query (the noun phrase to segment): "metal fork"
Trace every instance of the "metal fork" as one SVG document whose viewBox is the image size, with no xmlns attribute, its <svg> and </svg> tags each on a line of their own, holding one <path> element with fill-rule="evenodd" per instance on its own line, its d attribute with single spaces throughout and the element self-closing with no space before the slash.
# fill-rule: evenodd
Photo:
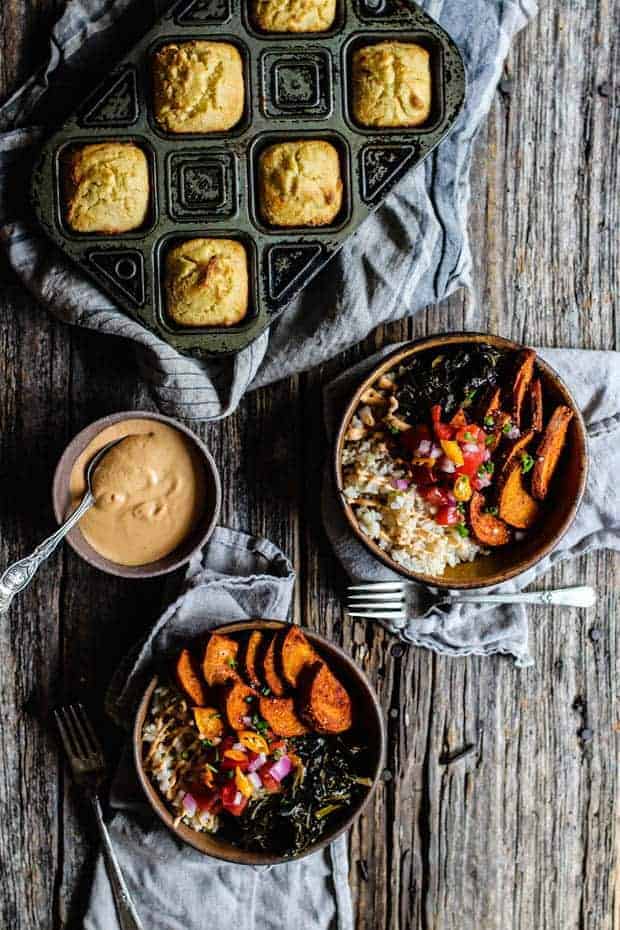
<svg viewBox="0 0 620 930">
<path fill-rule="evenodd" d="M 103 815 L 99 795 L 99 789 L 105 777 L 106 767 L 100 743 L 82 705 L 78 703 L 55 710 L 54 715 L 75 781 L 84 789 L 93 809 L 102 842 L 107 871 L 112 889 L 118 919 L 121 930 L 142 930 L 142 925 L 137 915 L 119 865 Z"/>
<path fill-rule="evenodd" d="M 424 619 L 439 609 L 468 604 L 484 605 L 529 604 L 548 606 L 592 607 L 596 601 L 596 594 L 593 588 L 586 585 L 545 591 L 496 594 L 458 594 L 452 597 L 433 599 L 431 605 L 420 615 L 420 619 Z M 347 608 L 350 617 L 358 618 L 403 621 L 407 620 L 408 592 L 412 593 L 418 587 L 404 582 L 370 582 L 365 584 L 349 586 Z M 409 614 L 417 612 L 410 607 Z"/>
</svg>

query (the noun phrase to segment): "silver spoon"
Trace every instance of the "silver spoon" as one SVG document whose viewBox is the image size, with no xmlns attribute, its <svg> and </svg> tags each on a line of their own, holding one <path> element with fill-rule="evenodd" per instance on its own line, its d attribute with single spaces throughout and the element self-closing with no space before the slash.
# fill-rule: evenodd
<svg viewBox="0 0 620 930">
<path fill-rule="evenodd" d="M 11 564 L 0 576 L 0 615 L 7 612 L 15 595 L 23 590 L 28 585 L 43 562 L 52 554 L 63 539 L 93 505 L 96 501 L 92 489 L 92 478 L 97 467 L 108 451 L 125 437 L 109 442 L 97 452 L 90 461 L 86 473 L 87 490 L 79 505 L 57 531 L 45 540 L 29 555 Z"/>
</svg>

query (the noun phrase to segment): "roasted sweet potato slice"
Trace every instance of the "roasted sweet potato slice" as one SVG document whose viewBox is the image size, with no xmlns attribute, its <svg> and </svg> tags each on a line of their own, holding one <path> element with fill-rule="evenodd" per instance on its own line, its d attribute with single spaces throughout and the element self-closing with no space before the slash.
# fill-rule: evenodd
<svg viewBox="0 0 620 930">
<path fill-rule="evenodd" d="M 523 405 L 528 392 L 533 377 L 536 354 L 532 349 L 524 349 L 518 353 L 516 364 L 516 372 L 512 388 L 511 405 L 512 418 L 515 424 L 520 428 Z"/>
<path fill-rule="evenodd" d="M 189 699 L 193 705 L 200 706 L 204 706 L 208 701 L 207 691 L 199 671 L 199 666 L 192 655 L 189 649 L 183 649 L 180 653 L 175 664 L 175 675 L 177 683 L 181 689 Z"/>
<path fill-rule="evenodd" d="M 506 439 L 503 447 L 501 451 L 496 472 L 500 475 L 512 466 L 515 461 L 520 461 L 521 453 L 525 451 L 532 441 L 535 435 L 534 430 L 529 430 L 521 434 L 516 440 L 510 440 Z"/>
<path fill-rule="evenodd" d="M 548 494 L 550 485 L 566 442 L 567 432 L 570 423 L 573 418 L 573 411 L 565 405 L 558 405 L 554 411 L 537 448 L 535 465 L 532 474 L 532 494 L 539 500 L 544 500 Z"/>
<path fill-rule="evenodd" d="M 221 713 L 218 708 L 212 707 L 193 707 L 194 718 L 201 738 L 210 740 L 222 738 L 224 731 L 224 724 Z"/>
<path fill-rule="evenodd" d="M 263 643 L 263 635 L 260 631 L 256 630 L 250 634 L 242 651 L 242 657 L 240 662 L 242 675 L 250 686 L 259 690 L 262 684 L 259 673 L 259 659 L 261 650 Z"/>
<path fill-rule="evenodd" d="M 255 691 L 240 680 L 228 684 L 224 691 L 223 705 L 226 718 L 231 728 L 238 731 L 247 729 L 247 722 L 244 718 L 251 717 L 255 710 L 255 702 L 258 696 Z"/>
<path fill-rule="evenodd" d="M 521 461 L 516 461 L 502 475 L 498 484 L 498 505 L 499 517 L 509 525 L 518 529 L 529 529 L 538 519 L 540 512 L 540 508 L 538 504 L 524 487 Z"/>
<path fill-rule="evenodd" d="M 268 724 L 273 731 L 275 735 L 283 737 L 293 737 L 303 735 L 309 731 L 296 712 L 293 698 L 282 698 L 260 697 L 259 702 L 259 714 Z"/>
<path fill-rule="evenodd" d="M 484 496 L 479 492 L 474 492 L 470 502 L 469 517 L 472 532 L 475 538 L 481 545 L 489 547 L 496 547 L 508 544 L 512 538 L 512 532 L 505 522 L 494 515 L 485 511 L 486 503 Z"/>
<path fill-rule="evenodd" d="M 305 666 L 317 660 L 317 655 L 304 634 L 299 628 L 292 626 L 283 637 L 280 644 L 280 661 L 283 678 L 294 689 L 298 683 L 299 676 Z"/>
<path fill-rule="evenodd" d="M 500 409 L 501 403 L 501 388 L 494 386 L 490 386 L 484 393 L 480 401 L 477 405 L 476 412 L 476 418 L 484 421 L 485 418 L 495 414 Z"/>
<path fill-rule="evenodd" d="M 239 645 L 237 641 L 222 634 L 212 633 L 206 645 L 202 666 L 203 674 L 207 684 L 213 687 L 239 677 L 236 668 Z"/>
<path fill-rule="evenodd" d="M 277 658 L 278 634 L 274 634 L 263 653 L 262 660 L 262 677 L 266 685 L 274 696 L 281 697 L 286 693 L 286 685 L 279 673 L 277 666 Z"/>
<path fill-rule="evenodd" d="M 537 432 L 542 432 L 544 423 L 544 414 L 542 385 L 540 379 L 534 379 L 531 384 L 529 390 L 530 412 L 530 419 L 529 428 Z"/>
<path fill-rule="evenodd" d="M 352 725 L 352 702 L 347 692 L 323 661 L 318 661 L 303 676 L 300 711 L 302 717 L 314 731 L 324 734 L 338 734 L 350 729 Z"/>
</svg>

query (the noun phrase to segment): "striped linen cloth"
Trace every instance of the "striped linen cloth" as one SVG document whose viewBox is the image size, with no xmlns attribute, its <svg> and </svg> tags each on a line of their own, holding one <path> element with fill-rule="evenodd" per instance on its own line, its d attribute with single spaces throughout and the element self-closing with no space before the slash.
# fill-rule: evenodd
<svg viewBox="0 0 620 930">
<path fill-rule="evenodd" d="M 0 241 L 14 270 L 39 303 L 64 321 L 135 341 L 138 367 L 162 412 L 191 421 L 218 419 L 233 413 L 245 392 L 317 365 L 363 339 L 377 325 L 408 316 L 469 284 L 471 263 L 467 229 L 471 153 L 476 133 L 490 106 L 510 42 L 536 10 L 535 0 L 422 0 L 420 5 L 444 26 L 458 44 L 467 65 L 469 87 L 465 108 L 452 132 L 426 163 L 406 176 L 377 212 L 370 216 L 332 262 L 287 309 L 270 330 L 232 359 L 203 361 L 184 356 L 124 314 L 48 241 L 31 217 L 28 205 L 29 173 L 41 138 L 53 127 L 62 103 L 78 103 L 83 93 L 83 66 L 104 65 L 119 54 L 119 18 L 144 31 L 150 24 L 144 10 L 160 12 L 167 4 L 146 4 L 133 0 L 70 0 L 52 32 L 48 63 L 0 108 Z"/>
</svg>

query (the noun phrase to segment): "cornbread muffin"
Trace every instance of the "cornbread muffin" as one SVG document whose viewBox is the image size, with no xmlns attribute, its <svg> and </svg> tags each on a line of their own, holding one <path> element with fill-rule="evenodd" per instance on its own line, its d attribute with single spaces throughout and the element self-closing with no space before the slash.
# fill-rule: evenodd
<svg viewBox="0 0 620 930">
<path fill-rule="evenodd" d="M 341 176 L 339 155 L 334 146 L 324 140 L 310 140 L 278 143 L 265 149 L 259 158 L 259 198 L 261 215 L 271 225 L 284 227 L 301 226 L 323 226 L 331 223 L 341 210 L 343 187 Z"/>
<path fill-rule="evenodd" d="M 326 31 L 331 27 L 335 19 L 336 7 L 336 0 L 252 0 L 253 18 L 258 27 L 264 31 L 297 33 Z"/>
<path fill-rule="evenodd" d="M 111 143 L 88 144 L 71 152 L 64 166 L 65 212 L 66 221 L 70 228 L 80 233 L 97 233 L 118 234 L 137 229 L 145 223 L 148 214 L 150 190 L 148 162 L 143 151 L 131 143 Z"/>
<path fill-rule="evenodd" d="M 166 261 L 166 281 L 167 307 L 170 317 L 180 326 L 232 326 L 244 318 L 248 310 L 248 271 L 246 250 L 239 242 L 228 239 L 199 238 L 183 242 L 168 253 Z"/>
<path fill-rule="evenodd" d="M 243 115 L 245 94 L 242 60 L 238 51 L 233 45 L 223 42 L 191 41 L 184 43 L 166 45 L 158 50 L 153 60 L 154 106 L 156 119 L 164 130 L 174 133 L 204 133 L 228 130 L 237 124 Z"/>
<path fill-rule="evenodd" d="M 428 119 L 431 107 L 431 89 L 430 56 L 428 51 L 415 44 L 390 41 L 360 48 L 353 55 L 352 79 L 353 113 L 355 119 L 362 125 L 382 127 L 410 127 L 420 125 Z"/>
</svg>

